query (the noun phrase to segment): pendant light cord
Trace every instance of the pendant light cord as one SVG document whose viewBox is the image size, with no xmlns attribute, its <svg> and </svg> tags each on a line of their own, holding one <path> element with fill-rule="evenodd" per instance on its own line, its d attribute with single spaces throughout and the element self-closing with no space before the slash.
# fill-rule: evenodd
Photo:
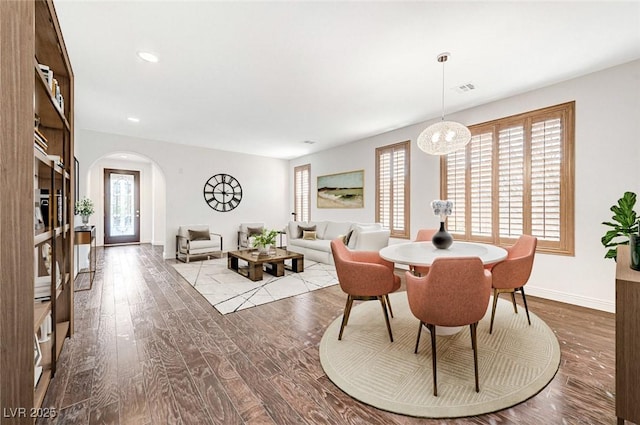
<svg viewBox="0 0 640 425">
<path fill-rule="evenodd" d="M 441 98 L 442 110 L 441 121 L 444 121 L 444 100 L 445 92 L 444 87 L 445 83 L 444 72 L 444 68 L 446 60 L 446 56 L 445 58 L 442 62 L 442 100 Z"/>
</svg>

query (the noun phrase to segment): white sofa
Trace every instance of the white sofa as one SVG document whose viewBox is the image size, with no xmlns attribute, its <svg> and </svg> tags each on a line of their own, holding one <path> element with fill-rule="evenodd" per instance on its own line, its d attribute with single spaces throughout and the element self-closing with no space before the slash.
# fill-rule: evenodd
<svg viewBox="0 0 640 425">
<path fill-rule="evenodd" d="M 331 240 L 341 236 L 349 236 L 347 247 L 353 250 L 368 251 L 377 251 L 388 245 L 390 234 L 389 230 L 384 230 L 380 223 L 360 223 L 325 221 L 318 221 L 304 222 L 292 221 L 286 226 L 287 238 L 287 249 L 303 254 L 306 259 L 327 264 L 334 264 L 330 244 Z M 315 239 L 311 239 L 311 230 L 307 231 L 307 240 L 303 236 L 303 229 L 308 229 L 315 226 Z"/>
</svg>

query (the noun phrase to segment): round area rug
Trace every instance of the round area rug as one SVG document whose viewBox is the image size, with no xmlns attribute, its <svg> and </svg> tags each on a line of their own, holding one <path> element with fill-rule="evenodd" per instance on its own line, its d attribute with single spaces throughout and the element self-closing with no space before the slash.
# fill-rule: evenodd
<svg viewBox="0 0 640 425">
<path fill-rule="evenodd" d="M 423 328 L 418 354 L 413 354 L 419 322 L 411 313 L 405 291 L 389 295 L 395 317 L 390 321 L 395 342 L 390 343 L 379 301 L 363 302 L 353 307 L 341 342 L 338 338 L 342 315 L 329 325 L 320 343 L 320 358 L 322 366 L 329 379 L 343 391 L 359 401 L 383 410 L 411 416 L 431 418 L 451 418 L 478 415 L 504 409 L 524 401 L 541 391 L 554 377 L 560 362 L 560 348 L 553 331 L 539 318 L 530 311 L 531 327 L 527 322 L 523 307 L 515 314 L 510 301 L 499 299 L 496 311 L 493 333 L 489 334 L 491 303 L 477 330 L 480 393 L 475 393 L 473 358 L 469 327 L 464 327 L 459 333 L 449 336 L 437 336 L 437 349 L 438 397 L 433 396 L 431 345 L 429 330 Z"/>
</svg>

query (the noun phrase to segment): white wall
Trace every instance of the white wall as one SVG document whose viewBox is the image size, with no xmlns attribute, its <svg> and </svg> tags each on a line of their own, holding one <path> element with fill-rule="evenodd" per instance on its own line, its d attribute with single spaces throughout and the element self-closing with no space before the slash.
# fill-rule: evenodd
<svg viewBox="0 0 640 425">
<path fill-rule="evenodd" d="M 152 204 L 154 208 L 152 212 L 152 238 L 151 243 L 154 245 L 164 245 L 166 233 L 166 182 L 164 178 L 164 174 L 154 162 L 151 169 L 152 175 Z"/>
<path fill-rule="evenodd" d="M 605 251 L 599 240 L 606 230 L 600 223 L 610 218 L 609 208 L 626 191 L 640 192 L 640 61 L 630 63 L 450 115 L 446 118 L 471 125 L 569 101 L 576 100 L 575 181 L 575 257 L 538 254 L 527 289 L 529 294 L 608 311 L 615 311 L 615 265 L 613 261 L 603 259 Z M 311 163 L 312 194 L 315 194 L 316 176 L 357 169 L 365 169 L 365 208 L 356 210 L 316 209 L 316 200 L 312 199 L 311 217 L 315 220 L 331 219 L 369 221 L 375 217 L 375 148 L 411 139 L 411 213 L 410 226 L 412 238 L 422 227 L 433 227 L 437 224 L 428 205 L 431 200 L 439 198 L 439 160 L 420 151 L 415 144 L 418 134 L 432 121 L 403 128 L 336 148 L 290 161 L 289 185 L 293 187 L 293 166 Z M 294 208 L 291 199 L 288 208 Z"/>
<path fill-rule="evenodd" d="M 164 197 L 166 212 L 164 225 L 161 217 L 152 216 L 149 229 L 164 227 L 165 233 L 163 242 L 165 259 L 175 256 L 175 236 L 178 226 L 184 224 L 209 224 L 212 231 L 223 234 L 224 250 L 235 249 L 239 224 L 243 222 L 263 222 L 270 228 L 283 228 L 290 217 L 287 161 L 282 160 L 130 137 L 78 129 L 75 137 L 79 164 L 92 164 L 106 155 L 116 152 L 131 152 L 150 158 L 165 177 L 166 188 Z M 214 211 L 204 201 L 203 188 L 206 181 L 212 176 L 219 173 L 227 173 L 238 179 L 243 189 L 243 199 L 237 208 L 226 213 Z M 162 191 L 153 189 L 155 203 L 163 202 Z M 95 178 L 90 176 L 89 187 L 93 187 Z M 83 188 L 87 184 L 80 184 L 80 195 L 84 196 Z M 100 223 L 95 223 L 102 233 L 104 226 Z"/>
</svg>

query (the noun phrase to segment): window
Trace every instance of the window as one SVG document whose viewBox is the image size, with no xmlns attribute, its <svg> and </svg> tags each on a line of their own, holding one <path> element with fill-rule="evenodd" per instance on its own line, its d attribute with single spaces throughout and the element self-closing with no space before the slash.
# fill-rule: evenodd
<svg viewBox="0 0 640 425">
<path fill-rule="evenodd" d="M 376 149 L 376 222 L 381 223 L 384 227 L 389 229 L 391 237 L 402 238 L 409 238 L 409 207 L 410 203 L 409 190 L 410 141 L 406 141 L 398 144 L 382 147 Z"/>
<path fill-rule="evenodd" d="M 294 167 L 294 207 L 295 219 L 298 221 L 310 221 L 310 164 Z"/>
<path fill-rule="evenodd" d="M 530 234 L 538 238 L 538 251 L 574 255 L 574 117 L 575 101 L 469 127 L 473 138 L 465 149 L 443 156 L 441 160 L 441 198 L 454 201 L 454 210 L 448 221 L 448 230 L 459 239 L 508 245 L 512 244 L 522 234 Z"/>
</svg>

